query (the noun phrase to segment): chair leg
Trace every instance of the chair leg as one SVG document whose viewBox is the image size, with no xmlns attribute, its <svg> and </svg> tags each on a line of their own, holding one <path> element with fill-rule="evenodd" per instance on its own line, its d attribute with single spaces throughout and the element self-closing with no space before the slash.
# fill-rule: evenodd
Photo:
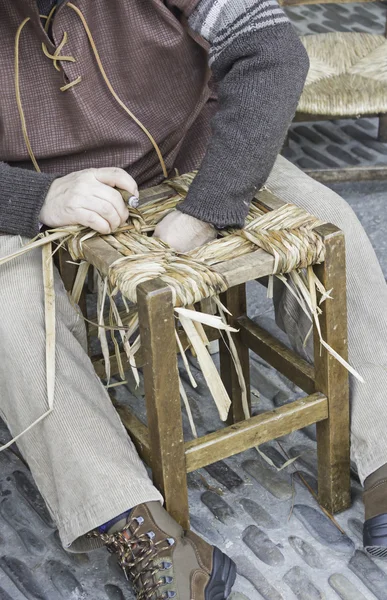
<svg viewBox="0 0 387 600">
<path fill-rule="evenodd" d="M 380 142 L 387 143 L 387 114 L 380 114 L 379 117 L 379 124 L 378 139 Z"/>
<path fill-rule="evenodd" d="M 200 304 L 199 302 L 200 307 L 200 311 L 207 314 L 212 315 L 217 315 L 217 306 L 212 297 L 201 300 Z M 208 351 L 211 355 L 219 353 L 219 339 L 214 340 L 210 341 L 208 347 Z"/>
<path fill-rule="evenodd" d="M 315 328 L 314 332 L 316 389 L 328 397 L 329 418 L 317 424 L 318 476 L 319 502 L 331 513 L 339 512 L 350 506 L 350 432 L 349 409 L 349 379 L 347 370 L 330 354 L 321 345 Z M 324 340 L 347 361 L 347 320 L 345 262 L 345 247 L 344 234 L 332 225 L 328 224 L 316 229 L 323 237 L 326 249 L 326 258 L 323 264 L 315 267 L 317 275 L 327 290 L 332 289 L 333 300 L 328 300 L 322 304 L 323 313 L 320 317 L 321 332 Z"/>
<path fill-rule="evenodd" d="M 73 264 L 71 254 L 63 247 L 57 252 L 56 259 L 56 264 L 66 289 L 68 293 L 71 293 L 76 277 L 78 269 L 78 265 Z M 78 303 L 83 315 L 87 317 L 86 287 L 84 287 Z M 86 328 L 88 331 L 88 325 L 86 322 Z"/>
<path fill-rule="evenodd" d="M 220 339 L 219 344 L 221 377 L 232 402 L 229 414 L 228 424 L 232 424 L 246 419 L 243 403 L 242 392 L 238 377 L 229 349 L 224 341 Z M 230 289 L 221 296 L 221 300 L 231 313 L 229 320 L 230 325 L 239 328 L 236 322 L 239 317 L 246 315 L 246 293 L 245 284 L 241 284 Z M 242 368 L 246 386 L 248 410 L 251 415 L 250 381 L 249 350 L 247 346 L 243 344 L 239 333 L 232 334 Z"/>
<path fill-rule="evenodd" d="M 58 251 L 55 258 L 56 265 L 58 269 L 66 290 L 67 292 L 71 292 L 76 276 L 77 266 L 71 262 L 71 257 L 69 253 L 66 249 L 62 247 Z"/>
<path fill-rule="evenodd" d="M 287 148 L 289 148 L 290 144 L 290 141 L 289 134 L 287 133 L 283 143 L 282 149 Z"/>
<path fill-rule="evenodd" d="M 151 463 L 154 484 L 164 496 L 166 508 L 173 518 L 185 529 L 189 529 L 189 514 L 185 451 L 183 434 L 178 372 L 176 355 L 175 326 L 171 291 L 164 283 L 154 280 L 139 285 L 137 292 L 141 341 L 143 350 L 144 370 L 144 380 L 149 436 L 151 447 Z"/>
</svg>

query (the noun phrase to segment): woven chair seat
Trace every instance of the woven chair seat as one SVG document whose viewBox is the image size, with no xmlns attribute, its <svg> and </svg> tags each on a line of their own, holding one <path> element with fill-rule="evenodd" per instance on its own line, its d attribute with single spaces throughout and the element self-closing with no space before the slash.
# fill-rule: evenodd
<svg viewBox="0 0 387 600">
<path fill-rule="evenodd" d="M 338 33 L 308 35 L 301 38 L 309 56 L 310 62 L 310 68 L 304 90 L 298 108 L 298 112 L 320 115 L 344 117 L 359 115 L 387 113 L 387 40 L 384 36 L 362 33 Z"/>
<path fill-rule="evenodd" d="M 163 217 L 175 208 L 186 195 L 195 173 L 180 176 L 167 183 L 170 191 L 174 190 L 176 195 L 166 194 L 164 201 L 159 197 L 154 201 L 146 203 L 131 213 L 131 218 L 128 224 L 112 235 L 99 236 L 94 232 L 85 235 L 84 230 L 68 239 L 68 248 L 74 260 L 86 260 L 83 251 L 83 240 L 92 237 L 102 237 L 105 242 L 116 251 L 117 260 L 109 267 L 109 280 L 129 301 L 136 302 L 138 284 L 158 277 L 172 289 L 175 305 L 185 307 L 227 290 L 227 281 L 212 267 L 228 260 L 254 252 L 259 248 L 263 249 L 274 257 L 274 274 L 286 273 L 320 263 L 324 260 L 325 248 L 320 236 L 315 230 L 322 222 L 297 206 L 286 204 L 275 210 L 268 212 L 261 207 L 257 198 L 253 201 L 246 219 L 246 227 L 241 230 L 229 229 L 222 232 L 222 237 L 184 254 L 177 253 L 156 238 L 148 236 Z"/>
</svg>

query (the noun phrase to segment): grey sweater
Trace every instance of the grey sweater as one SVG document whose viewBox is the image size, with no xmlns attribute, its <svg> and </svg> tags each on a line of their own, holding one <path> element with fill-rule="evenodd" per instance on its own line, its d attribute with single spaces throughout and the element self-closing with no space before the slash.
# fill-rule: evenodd
<svg viewBox="0 0 387 600">
<path fill-rule="evenodd" d="M 182 212 L 211 223 L 220 228 L 233 225 L 242 227 L 252 198 L 268 177 L 294 114 L 305 80 L 309 64 L 305 50 L 283 12 L 273 0 L 200 0 L 189 20 L 190 27 L 211 43 L 209 58 L 214 78 L 218 84 L 219 106 L 212 123 L 213 135 L 199 172 L 186 199 L 179 208 Z M 19 169 L 0 162 L 0 232 L 31 237 L 38 232 L 38 217 L 48 190 L 55 176 Z M 166 0 L 173 7 L 179 7 L 179 0 Z M 49 0 L 40 0 L 48 4 Z"/>
</svg>

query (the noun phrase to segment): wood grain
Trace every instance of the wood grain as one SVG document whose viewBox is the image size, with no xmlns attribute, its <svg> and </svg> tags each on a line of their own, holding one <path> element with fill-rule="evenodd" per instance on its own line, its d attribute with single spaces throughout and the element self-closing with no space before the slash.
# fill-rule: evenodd
<svg viewBox="0 0 387 600">
<path fill-rule="evenodd" d="M 137 298 L 139 314 L 140 330 L 144 361 L 144 382 L 151 455 L 153 481 L 164 496 L 166 508 L 173 518 L 185 528 L 189 528 L 189 516 L 184 445 L 176 352 L 175 325 L 171 289 L 159 280 L 154 280 L 140 284 L 137 289 Z"/>
<path fill-rule="evenodd" d="M 123 424 L 127 430 L 142 460 L 149 466 L 151 466 L 151 452 L 149 438 L 149 433 L 147 427 L 131 412 L 127 406 L 124 406 L 112 398 L 112 402 L 120 417 Z"/>
<path fill-rule="evenodd" d="M 262 208 L 270 211 L 282 208 L 286 204 L 284 201 L 267 189 L 262 189 L 255 197 L 255 199 Z"/>
<path fill-rule="evenodd" d="M 360 181 L 373 181 L 378 180 L 382 181 L 387 179 L 387 166 L 374 166 L 370 167 L 353 167 L 338 169 L 306 169 L 304 172 L 317 181 L 324 183 L 355 182 Z"/>
<path fill-rule="evenodd" d="M 165 184 L 159 184 L 159 185 L 148 188 L 141 190 L 139 195 L 140 205 L 145 204 L 150 201 L 153 201 L 159 199 L 166 199 L 176 195 L 176 192 L 169 186 Z"/>
<path fill-rule="evenodd" d="M 241 339 L 249 348 L 307 393 L 311 394 L 316 391 L 315 384 L 315 376 L 314 367 L 304 360 L 269 333 L 249 318 L 245 316 L 238 319 L 236 325 L 240 330 Z"/>
<path fill-rule="evenodd" d="M 315 352 L 315 369 L 316 389 L 328 397 L 329 419 L 317 424 L 318 479 L 320 504 L 333 514 L 350 507 L 350 432 L 349 409 L 349 372 L 330 354 L 320 345 L 318 335 L 315 328 L 314 334 Z M 320 320 L 322 336 L 327 343 L 346 360 L 348 360 L 347 332 L 346 271 L 344 234 L 333 225 L 327 224 L 318 228 L 317 232 L 323 237 L 326 249 L 326 258 L 323 264 L 315 267 L 316 274 L 327 290 L 332 290 L 333 300 L 327 300 L 323 305 L 323 310 Z"/>
<path fill-rule="evenodd" d="M 229 414 L 228 423 L 230 424 L 242 421 L 246 418 L 242 401 L 242 392 L 236 369 L 229 350 L 227 336 L 225 336 L 219 341 L 220 363 L 220 370 L 222 379 L 232 402 Z M 245 283 L 241 285 L 231 288 L 221 296 L 221 302 L 227 307 L 231 314 L 228 318 L 228 322 L 232 327 L 236 327 L 236 319 L 240 316 L 246 314 L 247 307 Z M 244 343 L 239 332 L 231 333 L 242 368 L 244 379 L 246 386 L 246 391 L 249 414 L 251 414 L 250 379 L 249 356 L 249 349 Z"/>
<path fill-rule="evenodd" d="M 186 461 L 187 471 L 190 472 L 248 449 L 287 434 L 316 422 L 328 419 L 328 405 L 326 397 L 322 394 L 317 393 L 310 396 L 303 398 L 272 411 L 269 411 L 192 441 L 185 443 Z"/>
<path fill-rule="evenodd" d="M 252 253 L 215 265 L 214 270 L 222 274 L 225 278 L 229 287 L 233 287 L 242 283 L 272 274 L 274 270 L 274 257 L 263 250 L 260 249 Z"/>
<path fill-rule="evenodd" d="M 86 260 L 98 269 L 103 276 L 108 276 L 110 265 L 117 260 L 122 258 L 122 255 L 107 242 L 98 236 L 85 241 L 82 245 L 83 254 Z"/>
<path fill-rule="evenodd" d="M 334 119 L 344 119 L 349 118 L 354 120 L 359 119 L 359 114 L 355 114 L 351 115 L 349 114 L 345 116 L 341 115 L 324 115 L 307 113 L 297 112 L 294 118 L 294 122 L 320 121 L 330 121 Z M 366 114 L 365 117 L 370 118 L 374 118 L 378 116 L 377 114 Z M 370 0 L 368 1 L 374 1 Z"/>
</svg>

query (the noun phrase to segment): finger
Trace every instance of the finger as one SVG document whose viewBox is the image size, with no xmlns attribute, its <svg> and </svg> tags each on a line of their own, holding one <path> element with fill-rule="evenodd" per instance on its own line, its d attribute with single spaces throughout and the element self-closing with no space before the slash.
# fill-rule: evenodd
<svg viewBox="0 0 387 600">
<path fill-rule="evenodd" d="M 83 208 L 78 208 L 75 214 L 75 218 L 79 224 L 84 226 L 89 227 L 94 230 L 101 234 L 106 235 L 111 233 L 111 228 L 109 222 L 94 211 Z"/>
<path fill-rule="evenodd" d="M 95 195 L 96 191 L 95 186 L 87 196 L 83 195 L 78 199 L 79 207 L 95 212 L 98 214 L 108 222 L 112 231 L 116 230 L 121 225 L 121 217 L 113 205 L 106 200 Z M 104 186 L 101 184 L 102 191 L 104 187 L 108 189 L 108 186 Z"/>
<path fill-rule="evenodd" d="M 114 208 L 119 216 L 120 224 L 124 224 L 127 220 L 129 216 L 129 212 L 127 206 L 124 201 L 120 193 L 116 190 L 108 185 L 97 182 L 95 188 L 93 188 L 93 195 L 97 197 L 110 203 Z"/>
<path fill-rule="evenodd" d="M 121 220 L 120 216 L 112 204 L 105 200 L 100 198 L 94 197 L 93 202 L 91 209 L 98 214 L 107 221 L 110 225 L 111 231 L 115 231 L 121 224 Z"/>
<path fill-rule="evenodd" d="M 118 187 L 123 189 L 127 191 L 133 195 L 138 196 L 138 188 L 137 184 L 133 178 L 123 169 L 114 167 L 108 167 L 106 168 L 100 168 L 94 170 L 94 175 L 96 179 L 100 182 L 113 187 Z"/>
</svg>

